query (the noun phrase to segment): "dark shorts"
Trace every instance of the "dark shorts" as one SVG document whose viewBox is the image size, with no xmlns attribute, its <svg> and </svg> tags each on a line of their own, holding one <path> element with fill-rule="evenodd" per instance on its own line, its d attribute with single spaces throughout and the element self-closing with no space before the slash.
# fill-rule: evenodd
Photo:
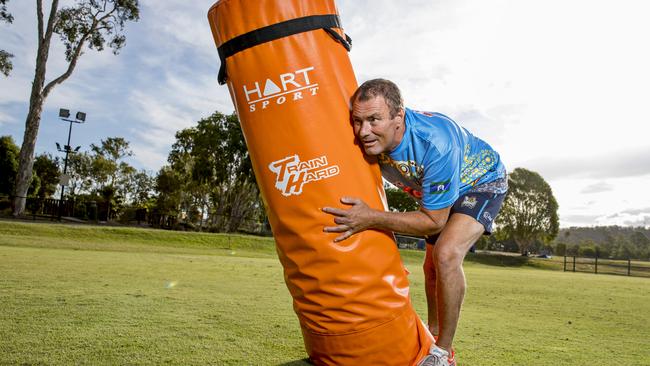
<svg viewBox="0 0 650 366">
<path fill-rule="evenodd" d="M 485 230 L 484 235 L 490 235 L 493 231 L 493 222 L 501 209 L 506 193 L 479 192 L 471 191 L 460 196 L 455 202 L 450 211 L 450 216 L 456 213 L 461 213 L 472 217 L 484 226 Z M 439 234 L 425 237 L 427 244 L 435 244 Z"/>
</svg>

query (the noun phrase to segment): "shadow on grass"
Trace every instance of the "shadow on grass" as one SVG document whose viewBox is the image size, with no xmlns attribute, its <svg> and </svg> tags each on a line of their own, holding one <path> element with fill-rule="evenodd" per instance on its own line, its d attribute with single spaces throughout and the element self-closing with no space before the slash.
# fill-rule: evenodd
<svg viewBox="0 0 650 366">
<path fill-rule="evenodd" d="M 529 265 L 529 258 L 524 256 L 503 255 L 497 254 L 473 253 L 468 253 L 465 259 L 465 261 L 494 266 L 509 267 L 520 267 L 524 266 Z"/>
<path fill-rule="evenodd" d="M 277 366 L 306 366 L 313 365 L 310 361 L 309 363 L 309 358 L 304 358 L 306 359 L 292 361 L 280 364 Z"/>
</svg>

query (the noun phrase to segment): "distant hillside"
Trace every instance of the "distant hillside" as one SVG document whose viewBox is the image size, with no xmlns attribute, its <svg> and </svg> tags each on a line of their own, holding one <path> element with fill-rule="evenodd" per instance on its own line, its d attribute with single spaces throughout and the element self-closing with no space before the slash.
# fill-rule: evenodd
<svg viewBox="0 0 650 366">
<path fill-rule="evenodd" d="M 561 254 L 564 248 L 567 252 L 567 254 L 586 255 L 590 256 L 597 251 L 601 257 L 631 258 L 642 259 L 650 259 L 650 229 L 638 227 L 603 226 L 601 227 L 574 227 L 561 229 L 557 237 L 551 244 L 557 254 Z"/>
<path fill-rule="evenodd" d="M 555 240 L 555 243 L 561 242 L 567 244 L 580 244 L 588 240 L 592 241 L 596 244 L 606 244 L 622 237 L 629 240 L 639 235 L 635 233 L 642 233 L 650 241 L 650 229 L 639 227 L 603 226 L 599 227 L 573 227 L 561 229 Z"/>
</svg>

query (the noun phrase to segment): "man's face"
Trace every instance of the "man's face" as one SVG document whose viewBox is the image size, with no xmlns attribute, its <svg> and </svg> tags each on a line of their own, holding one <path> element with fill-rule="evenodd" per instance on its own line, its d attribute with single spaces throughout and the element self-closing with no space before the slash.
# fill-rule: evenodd
<svg viewBox="0 0 650 366">
<path fill-rule="evenodd" d="M 365 101 L 356 100 L 353 104 L 352 111 L 352 118 L 355 134 L 364 148 L 366 154 L 371 155 L 378 155 L 382 153 L 388 153 L 398 146 L 403 136 L 404 128 L 404 110 L 400 110 L 393 119 L 391 118 L 389 108 L 383 96 L 377 96 L 369 100 Z"/>
</svg>

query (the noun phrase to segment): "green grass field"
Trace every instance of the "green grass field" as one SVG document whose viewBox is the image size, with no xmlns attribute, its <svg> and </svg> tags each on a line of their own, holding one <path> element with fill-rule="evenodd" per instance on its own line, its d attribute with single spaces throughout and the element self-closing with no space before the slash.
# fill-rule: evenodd
<svg viewBox="0 0 650 366">
<path fill-rule="evenodd" d="M 305 354 L 298 324 L 271 239 L 246 236 L 172 232 L 141 229 L 80 226 L 0 221 L 0 365 L 50 365 L 71 364 L 104 365 L 124 364 L 223 365 L 302 365 Z M 460 365 L 650 365 L 650 279 L 545 270 L 514 262 L 515 266 L 482 265 L 479 258 L 470 258 L 465 267 L 469 285 L 456 342 Z M 411 273 L 411 295 L 419 315 L 425 313 L 423 282 L 420 266 L 423 252 L 403 251 L 403 258 Z"/>
</svg>

